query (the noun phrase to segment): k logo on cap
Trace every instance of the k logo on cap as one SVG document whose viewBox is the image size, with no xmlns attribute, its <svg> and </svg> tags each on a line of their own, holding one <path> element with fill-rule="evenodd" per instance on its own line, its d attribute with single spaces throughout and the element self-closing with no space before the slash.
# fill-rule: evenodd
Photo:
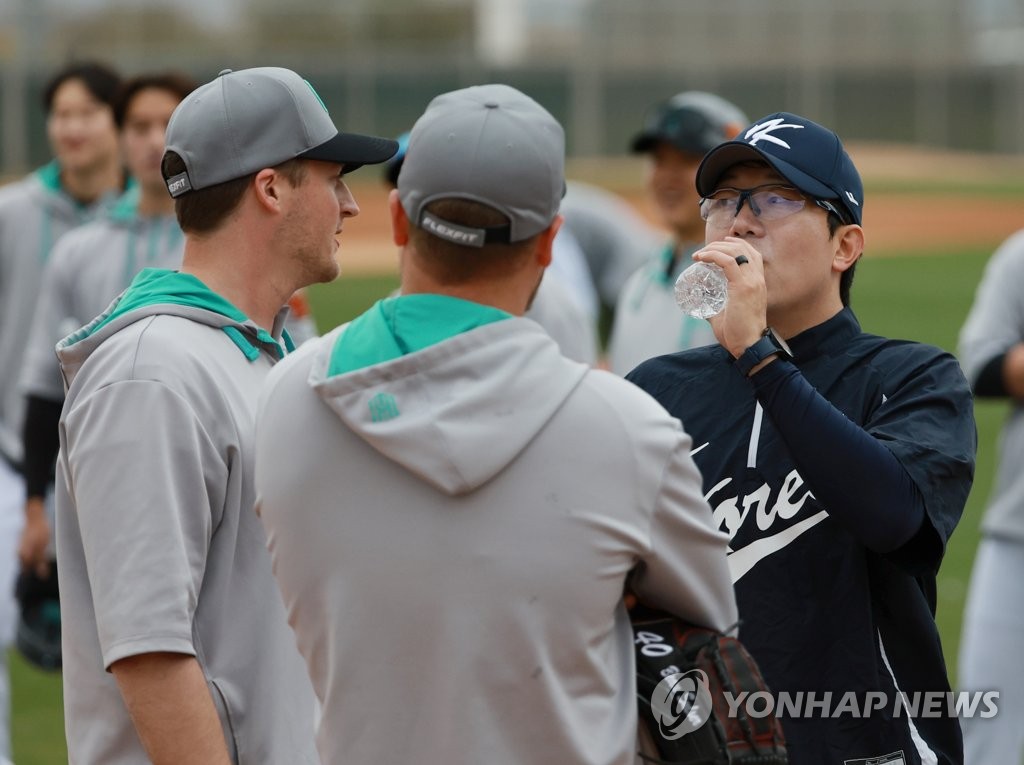
<svg viewBox="0 0 1024 765">
<path fill-rule="evenodd" d="M 847 222 L 861 224 L 864 194 L 861 178 L 838 136 L 832 131 L 808 119 L 790 113 L 780 112 L 760 118 L 742 132 L 741 138 L 719 144 L 706 155 L 698 170 L 696 182 L 698 192 L 705 197 L 712 193 L 727 170 L 738 163 L 762 159 L 792 185 L 810 197 L 834 202 L 846 214 Z"/>
<path fill-rule="evenodd" d="M 755 145 L 762 140 L 769 141 L 787 149 L 791 148 L 790 144 L 773 134 L 776 131 L 784 128 L 803 129 L 804 125 L 794 124 L 786 124 L 782 118 L 778 118 L 764 123 L 759 123 L 748 129 L 744 134 L 744 139 L 751 145 Z"/>
</svg>

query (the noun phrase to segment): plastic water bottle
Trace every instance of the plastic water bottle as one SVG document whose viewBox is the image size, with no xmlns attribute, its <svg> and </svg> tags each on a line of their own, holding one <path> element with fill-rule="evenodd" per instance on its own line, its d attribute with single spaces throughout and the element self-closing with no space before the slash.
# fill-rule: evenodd
<svg viewBox="0 0 1024 765">
<path fill-rule="evenodd" d="M 683 271 L 678 278 L 674 288 L 677 305 L 686 313 L 696 318 L 707 319 L 721 312 L 726 303 L 728 282 L 721 267 L 710 263 L 696 262 Z"/>
</svg>

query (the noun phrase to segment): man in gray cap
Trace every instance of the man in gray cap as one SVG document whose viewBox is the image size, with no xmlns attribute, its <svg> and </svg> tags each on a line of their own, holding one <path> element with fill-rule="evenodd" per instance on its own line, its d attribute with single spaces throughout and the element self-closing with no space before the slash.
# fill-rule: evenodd
<svg viewBox="0 0 1024 765">
<path fill-rule="evenodd" d="M 675 304 L 674 285 L 679 274 L 692 263 L 691 256 L 704 243 L 704 222 L 700 216 L 699 201 L 695 188 L 696 171 L 704 155 L 721 142 L 734 138 L 748 120 L 739 108 L 714 94 L 687 90 L 658 105 L 647 115 L 642 131 L 632 141 L 632 151 L 648 157 L 647 186 L 662 223 L 670 232 L 670 240 L 628 279 L 618 296 L 613 327 L 608 346 L 608 363 L 613 372 L 624 375 L 647 358 L 716 342 L 708 322 L 685 315 Z"/>
<path fill-rule="evenodd" d="M 558 122 L 532 99 L 505 85 L 486 85 L 435 97 L 412 130 L 407 158 L 390 201 L 394 240 L 401 249 L 402 296 L 382 300 L 354 321 L 305 346 L 272 373 L 257 420 L 256 477 L 260 511 L 285 604 L 324 711 L 317 744 L 324 764 L 386 762 L 633 763 L 637 722 L 632 634 L 622 596 L 627 583 L 649 602 L 699 624 L 727 630 L 736 618 L 722 535 L 714 531 L 689 452 L 692 440 L 652 400 L 616 376 L 567 359 L 540 326 L 522 317 L 550 261 L 564 185 L 564 135 Z"/>
<path fill-rule="evenodd" d="M 62 604 L 66 733 L 72 763 L 317 763 L 314 739 L 315 701 L 273 580 L 263 532 L 253 511 L 253 418 L 258 390 L 270 368 L 290 350 L 282 307 L 297 288 L 337 276 L 336 235 L 358 208 L 342 176 L 363 164 L 385 161 L 398 147 L 393 141 L 339 132 L 311 85 L 289 69 L 264 68 L 224 73 L 180 102 L 167 127 L 163 172 L 186 242 L 181 272 L 144 269 L 106 312 L 61 342 L 57 347 L 68 392 L 61 421 L 57 485 L 57 551 Z"/>
</svg>

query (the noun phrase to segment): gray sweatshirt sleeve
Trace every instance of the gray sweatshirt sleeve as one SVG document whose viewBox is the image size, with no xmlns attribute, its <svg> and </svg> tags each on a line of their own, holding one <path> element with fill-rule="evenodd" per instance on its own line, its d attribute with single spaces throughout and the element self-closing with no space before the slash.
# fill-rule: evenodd
<svg viewBox="0 0 1024 765">
<path fill-rule="evenodd" d="M 105 668 L 125 657 L 159 651 L 194 655 L 192 620 L 205 571 L 211 536 L 220 516 L 228 469 L 188 401 L 165 384 L 146 380 L 132 380 L 107 385 L 79 400 L 65 415 L 65 456 L 69 474 L 69 488 L 76 506 Z"/>
<path fill-rule="evenodd" d="M 959 355 L 965 374 L 972 386 L 976 384 L 979 374 L 990 361 L 1024 340 L 1024 291 L 1021 287 L 1021 276 L 1024 272 L 1024 230 L 1009 237 L 990 258 L 976 293 L 972 307 L 962 328 L 959 339 Z"/>
<path fill-rule="evenodd" d="M 58 361 L 54 350 L 57 342 L 93 317 L 69 317 L 69 310 L 73 303 L 68 286 L 77 275 L 68 273 L 66 268 L 69 237 L 64 237 L 58 242 L 44 271 L 29 333 L 20 383 L 23 393 L 51 400 L 59 401 L 63 399 L 63 384 Z"/>
<path fill-rule="evenodd" d="M 711 509 L 702 494 L 700 474 L 689 452 L 693 441 L 676 425 L 675 443 L 665 467 L 651 518 L 649 555 L 636 570 L 632 579 L 632 588 L 644 603 L 657 607 L 697 625 L 724 631 L 734 630 L 738 619 L 736 602 L 726 558 L 728 536 L 714 527 Z"/>
</svg>

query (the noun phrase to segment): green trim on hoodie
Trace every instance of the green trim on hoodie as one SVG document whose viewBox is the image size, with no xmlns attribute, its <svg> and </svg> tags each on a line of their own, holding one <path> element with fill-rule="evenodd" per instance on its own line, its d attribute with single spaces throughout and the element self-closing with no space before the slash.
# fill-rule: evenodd
<svg viewBox="0 0 1024 765">
<path fill-rule="evenodd" d="M 80 225 L 93 218 L 93 214 L 101 211 L 105 208 L 109 215 L 112 207 L 119 204 L 121 200 L 134 192 L 136 199 L 132 214 L 137 203 L 137 184 L 134 178 L 126 177 L 122 196 L 118 198 L 117 202 L 113 202 L 113 192 L 103 195 L 93 202 L 83 202 L 69 195 L 61 184 L 61 171 L 59 163 L 55 159 L 34 171 L 34 175 L 46 193 L 53 197 L 68 201 L 73 207 L 73 213 L 76 217 L 76 225 Z M 55 241 L 52 218 L 53 211 L 49 205 L 44 204 L 39 233 L 39 263 L 46 263 Z"/>
<path fill-rule="evenodd" d="M 138 274 L 110 312 L 69 339 L 68 345 L 72 345 L 92 335 L 117 318 L 135 310 L 154 305 L 176 305 L 197 308 L 223 316 L 237 324 L 251 323 L 246 315 L 226 299 L 213 291 L 194 275 L 164 269 L 146 268 Z M 237 328 L 225 324 L 222 329 L 251 362 L 259 356 L 258 351 Z M 268 331 L 258 327 L 255 340 L 274 349 L 278 358 L 283 358 L 286 352 Z"/>
<path fill-rule="evenodd" d="M 249 343 L 241 332 L 235 326 L 226 326 L 222 328 L 225 333 L 243 353 L 250 362 L 255 361 L 259 356 L 259 350 Z"/>
<path fill-rule="evenodd" d="M 467 331 L 502 320 L 512 318 L 512 314 L 496 308 L 457 298 L 434 294 L 414 294 L 381 300 L 351 323 L 337 340 L 331 354 L 328 372 L 329 377 L 348 373 L 419 351 Z"/>
<path fill-rule="evenodd" d="M 36 173 L 40 181 L 45 188 L 54 192 L 59 192 L 63 191 L 60 179 L 60 167 L 56 159 L 37 169 Z"/>
<path fill-rule="evenodd" d="M 123 193 L 113 204 L 108 214 L 110 219 L 118 222 L 129 223 L 133 221 L 138 217 L 137 212 L 140 195 L 140 189 L 136 186 L 132 186 Z"/>
<path fill-rule="evenodd" d="M 80 207 L 88 207 L 93 203 L 83 203 L 67 194 L 61 182 L 61 170 L 58 160 L 54 159 L 34 171 L 44 188 L 55 193 L 63 193 Z M 137 183 L 133 176 L 126 176 L 123 191 L 128 192 L 137 188 Z"/>
</svg>

